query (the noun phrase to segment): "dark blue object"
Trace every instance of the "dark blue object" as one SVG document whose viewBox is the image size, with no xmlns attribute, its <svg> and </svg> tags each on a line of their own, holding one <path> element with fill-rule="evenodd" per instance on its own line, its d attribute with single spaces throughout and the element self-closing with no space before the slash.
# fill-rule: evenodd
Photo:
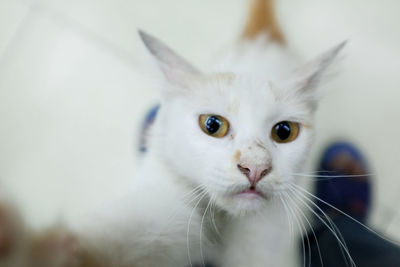
<svg viewBox="0 0 400 267">
<path fill-rule="evenodd" d="M 153 124 L 159 110 L 160 106 L 159 104 L 150 109 L 147 113 L 143 121 L 139 137 L 139 152 L 143 154 L 147 151 L 147 138 L 148 132 L 150 128 Z"/>
<path fill-rule="evenodd" d="M 335 142 L 326 148 L 324 152 L 317 170 L 320 177 L 317 177 L 315 195 L 320 198 L 346 213 L 365 223 L 370 208 L 371 200 L 371 183 L 369 175 L 369 168 L 367 162 L 359 150 L 351 144 L 346 142 Z M 336 213 L 333 209 L 321 202 L 317 202 L 317 205 L 323 210 L 331 214 Z M 355 166 L 356 170 L 351 167 Z"/>
<path fill-rule="evenodd" d="M 382 238 L 368 230 L 352 220 L 344 216 L 338 216 L 332 221 L 340 232 L 348 248 L 349 252 L 357 267 L 400 267 L 400 247 Z M 340 248 L 339 242 L 329 230 L 327 227 L 320 227 L 315 230 L 316 241 L 312 232 L 309 233 L 308 238 L 310 242 L 310 248 L 307 244 L 307 239 L 304 238 L 306 262 L 304 266 L 319 267 L 340 267 L 351 266 L 349 259 Z M 319 256 L 318 247 L 322 258 L 322 264 Z M 308 256 L 310 251 L 311 257 Z"/>
<path fill-rule="evenodd" d="M 365 224 L 371 202 L 371 183 L 369 175 L 369 168 L 367 162 L 359 150 L 351 144 L 346 142 L 336 142 L 327 147 L 322 156 L 318 169 L 318 175 L 324 175 L 316 180 L 316 196 L 349 215 L 361 223 L 358 223 L 318 200 L 314 200 L 319 208 L 331 217 L 333 222 L 348 248 L 349 252 L 357 267 L 400 267 L 400 247 L 384 239 L 359 224 Z M 329 229 L 315 215 L 314 232 L 310 231 L 303 239 L 305 251 L 305 266 L 318 267 L 326 267 L 351 266 L 348 256 L 340 246 L 339 241 Z M 321 212 L 315 209 L 320 216 L 325 219 Z M 350 177 L 356 173 L 358 177 Z M 334 177 L 339 175 L 342 177 Z"/>
</svg>

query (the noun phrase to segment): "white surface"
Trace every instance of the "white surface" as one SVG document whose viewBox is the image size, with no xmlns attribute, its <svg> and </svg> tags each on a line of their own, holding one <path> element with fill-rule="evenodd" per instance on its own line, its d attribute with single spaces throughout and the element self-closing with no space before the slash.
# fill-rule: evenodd
<svg viewBox="0 0 400 267">
<path fill-rule="evenodd" d="M 7 47 L 15 35 L 17 31 L 21 30 L 24 24 L 24 17 L 25 19 L 29 8 L 21 2 L 17 1 L 9 0 L 2 0 L 0 3 L 0 23 L 1 27 L 0 42 L 0 58 L 2 54 L 3 56 L 4 51 Z"/>
<path fill-rule="evenodd" d="M 0 0 L 0 180 L 6 191 L 14 195 L 33 225 L 38 226 L 52 222 L 59 214 L 72 221 L 78 213 L 96 203 L 111 198 L 127 186 L 135 168 L 134 145 L 140 120 L 147 107 L 157 99 L 157 87 L 152 78 L 152 67 L 136 35 L 136 29 L 140 27 L 158 36 L 203 69 L 211 55 L 237 37 L 247 11 L 247 1 L 211 0 L 196 1 L 174 0 L 164 1 L 146 0 L 124 1 L 65 0 L 23 1 Z M 400 184 L 397 173 L 400 156 L 399 91 L 400 79 L 400 34 L 398 13 L 400 2 L 392 0 L 376 1 L 346 0 L 330 1 L 308 0 L 300 1 L 278 0 L 279 15 L 290 44 L 306 59 L 345 39 L 350 39 L 338 77 L 326 87 L 331 90 L 321 104 L 317 120 L 318 135 L 313 160 L 326 142 L 336 138 L 347 138 L 359 144 L 370 160 L 377 175 L 376 186 L 377 196 L 373 221 L 385 231 L 398 235 L 400 231 L 398 220 L 400 209 L 398 205 Z"/>
</svg>

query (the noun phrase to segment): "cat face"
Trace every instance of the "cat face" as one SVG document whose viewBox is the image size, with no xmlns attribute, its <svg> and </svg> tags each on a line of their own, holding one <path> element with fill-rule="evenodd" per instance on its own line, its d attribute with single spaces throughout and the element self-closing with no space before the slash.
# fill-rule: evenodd
<svg viewBox="0 0 400 267">
<path fill-rule="evenodd" d="M 214 203 L 228 212 L 235 215 L 259 210 L 286 189 L 288 184 L 294 182 L 293 173 L 303 164 L 310 147 L 313 137 L 312 119 L 316 104 L 316 83 L 321 73 L 344 45 L 339 45 L 295 72 L 287 80 L 273 81 L 229 73 L 202 74 L 154 37 L 141 33 L 144 43 L 157 60 L 167 80 L 155 135 L 159 137 L 156 148 L 172 170 L 191 182 L 195 186 L 202 187 Z"/>
</svg>

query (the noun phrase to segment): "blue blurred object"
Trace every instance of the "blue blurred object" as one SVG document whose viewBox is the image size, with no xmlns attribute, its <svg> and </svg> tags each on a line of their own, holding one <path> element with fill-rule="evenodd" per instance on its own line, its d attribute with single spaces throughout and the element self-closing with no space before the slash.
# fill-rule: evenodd
<svg viewBox="0 0 400 267">
<path fill-rule="evenodd" d="M 154 122 L 160 107 L 160 105 L 158 104 L 150 109 L 147 113 L 142 123 L 142 125 L 139 137 L 139 151 L 142 155 L 143 154 L 147 151 L 148 147 L 147 146 L 147 138 L 149 130 L 153 124 Z"/>
<path fill-rule="evenodd" d="M 321 175 L 316 182 L 316 196 L 327 202 L 346 213 L 352 216 L 365 224 L 370 209 L 371 201 L 371 184 L 368 164 L 366 160 L 359 150 L 353 145 L 347 142 L 335 142 L 327 147 L 324 152 L 319 165 L 317 169 L 318 171 L 317 175 Z M 335 213 L 334 209 L 319 201 L 316 203 L 320 208 L 331 215 Z"/>
<path fill-rule="evenodd" d="M 316 184 L 316 190 L 315 195 L 319 198 L 347 214 L 355 220 L 347 217 L 328 205 L 316 200 L 315 204 L 330 217 L 331 223 L 318 209 L 314 210 L 320 215 L 320 219 L 315 216 L 313 230 L 303 237 L 304 248 L 305 266 L 318 267 L 354 266 L 361 267 L 400 267 L 400 247 L 382 237 L 362 226 L 365 222 L 370 208 L 372 198 L 371 193 L 371 184 L 368 163 L 359 150 L 353 145 L 347 142 L 335 142 L 326 148 L 319 163 Z M 346 245 L 355 265 L 351 264 L 349 258 L 340 242 Z M 326 224 L 322 223 L 321 219 L 326 220 Z M 331 225 L 331 230 L 326 225 Z"/>
</svg>

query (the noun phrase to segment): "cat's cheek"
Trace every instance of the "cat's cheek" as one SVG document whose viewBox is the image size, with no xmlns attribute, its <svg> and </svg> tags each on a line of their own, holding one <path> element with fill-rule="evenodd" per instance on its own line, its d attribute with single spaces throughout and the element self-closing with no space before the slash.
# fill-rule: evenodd
<svg viewBox="0 0 400 267">
<path fill-rule="evenodd" d="M 314 135 L 312 129 L 302 127 L 300 131 L 301 131 L 297 139 L 290 143 L 285 144 L 275 145 L 274 153 L 276 161 L 277 169 L 282 173 L 286 173 L 295 172 L 302 168 L 305 161 L 307 160 L 311 147 L 312 140 Z"/>
</svg>

